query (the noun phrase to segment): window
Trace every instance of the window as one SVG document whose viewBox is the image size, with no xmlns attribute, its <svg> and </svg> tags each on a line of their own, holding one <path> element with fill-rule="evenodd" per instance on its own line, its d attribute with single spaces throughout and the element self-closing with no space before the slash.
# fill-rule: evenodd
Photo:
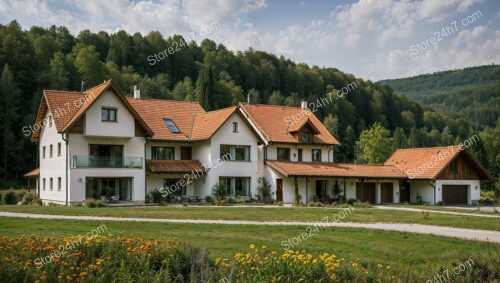
<svg viewBox="0 0 500 283">
<path fill-rule="evenodd" d="M 312 161 L 315 162 L 321 162 L 321 149 L 312 149 Z"/>
<path fill-rule="evenodd" d="M 277 159 L 281 161 L 290 161 L 290 148 L 277 148 Z"/>
<path fill-rule="evenodd" d="M 52 158 L 53 156 L 53 147 L 52 143 L 49 147 L 49 157 Z"/>
<path fill-rule="evenodd" d="M 219 185 L 225 185 L 229 192 L 231 196 L 250 196 L 250 189 L 249 191 L 250 183 L 250 178 L 248 177 L 220 177 L 219 180 Z"/>
<path fill-rule="evenodd" d="M 244 145 L 220 145 L 220 155 L 221 159 L 227 159 L 228 154 L 229 156 L 229 160 L 234 161 L 250 161 L 250 146 Z"/>
<path fill-rule="evenodd" d="M 102 122 L 116 122 L 117 120 L 117 109 L 111 108 L 102 108 L 101 114 Z"/>
<path fill-rule="evenodd" d="M 53 191 L 53 178 L 50 178 L 50 186 L 49 187 L 50 191 Z"/>
<path fill-rule="evenodd" d="M 151 149 L 151 153 L 152 159 L 157 160 L 174 160 L 175 158 L 175 148 L 173 147 L 164 147 L 152 146 Z"/>
<path fill-rule="evenodd" d="M 58 177 L 58 183 L 57 190 L 60 191 L 61 191 L 61 182 L 62 184 L 61 180 L 62 182 L 61 177 Z"/>
<path fill-rule="evenodd" d="M 46 156 L 46 146 L 43 146 L 42 149 L 42 158 L 45 158 Z"/>
<path fill-rule="evenodd" d="M 49 115 L 48 117 L 49 121 L 49 127 L 52 127 L 52 116 Z"/>
<path fill-rule="evenodd" d="M 180 133 L 180 132 L 174 122 L 170 119 L 165 119 L 164 117 L 164 122 L 172 133 Z"/>
<path fill-rule="evenodd" d="M 42 185 L 43 183 L 42 188 L 44 192 L 46 189 L 46 180 L 44 177 L 43 180 Z"/>
<path fill-rule="evenodd" d="M 457 173 L 457 164 L 456 160 L 454 160 L 450 162 L 450 164 L 449 169 L 450 173 Z"/>
<path fill-rule="evenodd" d="M 58 150 L 58 156 L 61 156 L 61 143 L 58 143 L 58 147 L 57 152 Z"/>
<path fill-rule="evenodd" d="M 179 196 L 186 195 L 186 182 L 181 182 L 181 179 L 163 179 L 163 183 L 164 193 L 165 194 L 173 196 Z"/>
<path fill-rule="evenodd" d="M 310 139 L 310 133 L 308 132 L 301 132 L 300 135 L 300 141 L 303 142 L 308 142 L 312 141 Z"/>
<path fill-rule="evenodd" d="M 303 161 L 303 149 L 299 148 L 298 151 L 298 161 Z"/>
<path fill-rule="evenodd" d="M 238 131 L 238 123 L 237 122 L 233 122 L 233 133 L 237 133 Z"/>
<path fill-rule="evenodd" d="M 89 144 L 89 157 L 88 166 L 95 168 L 122 168 L 124 159 L 123 158 L 123 145 L 109 145 L 93 144 Z"/>
</svg>

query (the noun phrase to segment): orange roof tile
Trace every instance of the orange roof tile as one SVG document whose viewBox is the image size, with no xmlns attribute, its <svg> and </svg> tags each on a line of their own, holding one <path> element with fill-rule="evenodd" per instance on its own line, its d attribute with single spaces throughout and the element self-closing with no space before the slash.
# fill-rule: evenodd
<svg viewBox="0 0 500 283">
<path fill-rule="evenodd" d="M 447 167 L 447 165 L 461 153 L 465 154 L 471 160 L 473 165 L 480 169 L 480 173 L 486 179 L 490 179 L 489 174 L 473 156 L 467 149 L 461 151 L 459 146 L 445 146 L 443 147 L 417 148 L 407 149 L 398 149 L 384 164 L 394 166 L 404 173 L 410 176 L 414 175 L 414 179 L 427 179 L 431 180 L 436 179 L 439 174 Z M 426 169 L 425 170 L 414 171 L 420 168 L 418 167 Z"/>
<path fill-rule="evenodd" d="M 332 145 L 336 145 L 340 144 L 329 132 L 317 117 L 313 114 L 307 115 L 308 112 L 299 107 L 291 107 L 272 105 L 264 105 L 262 104 L 250 105 L 246 103 L 240 103 L 240 107 L 244 112 L 252 121 L 264 136 L 268 142 L 289 143 L 301 143 L 290 133 L 297 127 L 293 124 L 300 124 L 301 127 L 309 120 L 319 133 L 314 136 L 314 143 L 319 143 Z M 296 121 L 291 124 L 290 121 Z"/>
<path fill-rule="evenodd" d="M 193 127 L 191 137 L 192 140 L 200 140 L 209 139 L 223 124 L 232 114 L 236 112 L 237 108 L 236 106 L 227 108 L 208 112 L 196 115 L 194 119 Z"/>
<path fill-rule="evenodd" d="M 84 94 L 77 92 L 66 91 L 50 90 L 44 90 L 43 93 L 35 123 L 39 125 L 47 124 L 48 121 L 44 121 L 47 110 L 52 113 L 54 123 L 58 132 L 61 132 L 64 127 L 75 114 L 80 107 L 82 102 L 85 98 Z M 41 128 L 36 126 L 32 136 L 33 141 L 38 140 Z"/>
<path fill-rule="evenodd" d="M 153 139 L 158 140 L 190 140 L 191 129 L 192 129 L 195 115 L 206 113 L 198 103 L 194 102 L 168 100 L 156 99 L 136 99 L 132 97 L 127 97 L 127 100 L 152 130 L 154 133 Z M 163 119 L 172 119 L 172 120 L 181 133 L 174 133 L 170 132 Z"/>
<path fill-rule="evenodd" d="M 40 175 L 40 168 L 37 168 L 25 174 L 24 177 L 30 178 L 31 177 L 35 177 Z"/>
<path fill-rule="evenodd" d="M 198 160 L 146 160 L 146 170 L 151 173 L 189 173 L 197 171 L 201 171 L 206 172 L 206 170 Z"/>
<path fill-rule="evenodd" d="M 328 162 L 300 162 L 278 161 L 268 161 L 265 162 L 267 164 L 282 174 L 287 177 L 341 177 L 364 178 L 389 178 L 406 179 L 407 177 L 403 173 L 393 166 L 389 165 L 373 165 L 351 164 L 339 164 Z"/>
<path fill-rule="evenodd" d="M 87 96 L 86 97 L 81 106 L 75 114 L 65 126 L 62 130 L 63 132 L 67 130 L 73 126 L 84 114 L 97 99 L 104 93 L 111 88 L 112 91 L 130 112 L 139 122 L 150 136 L 153 134 L 152 131 L 144 121 L 142 118 L 130 104 L 126 98 L 120 93 L 114 85 L 111 80 L 104 82 L 101 84 L 87 90 L 83 93 Z"/>
</svg>

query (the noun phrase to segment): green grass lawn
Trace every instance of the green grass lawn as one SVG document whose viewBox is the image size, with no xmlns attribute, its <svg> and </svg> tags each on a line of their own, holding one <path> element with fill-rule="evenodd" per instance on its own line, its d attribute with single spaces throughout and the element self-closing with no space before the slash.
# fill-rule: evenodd
<svg viewBox="0 0 500 283">
<path fill-rule="evenodd" d="M 4 205 L 0 207 L 0 211 L 70 215 L 83 215 L 144 218 L 191 219 L 241 220 L 266 221 L 298 221 L 321 222 L 327 215 L 330 221 L 334 221 L 332 217 L 340 209 L 324 208 L 274 207 L 188 207 L 114 207 L 93 208 L 79 207 L 35 206 L 10 206 Z M 425 218 L 421 212 L 398 211 L 367 208 L 357 209 L 342 220 L 346 222 L 353 222 L 372 223 L 376 222 L 397 223 L 414 223 L 443 226 L 500 231 L 500 218 L 492 218 L 442 214 L 430 212 Z"/>
<path fill-rule="evenodd" d="M 18 237 L 23 234 L 28 235 L 32 233 L 42 236 L 69 236 L 84 235 L 104 223 L 107 229 L 102 235 L 110 233 L 116 236 L 130 236 L 157 239 L 170 239 L 176 237 L 180 239 L 209 249 L 212 258 L 219 257 L 228 258 L 237 252 L 247 252 L 249 244 L 265 245 L 274 250 L 281 251 L 281 242 L 293 238 L 306 231 L 306 227 L 286 226 L 203 225 L 187 224 L 113 222 L 11 218 L 0 217 L 0 234 L 9 237 Z M 485 256 L 491 252 L 500 251 L 500 245 L 480 242 L 428 235 L 352 228 L 329 227 L 318 232 L 293 248 L 297 250 L 305 250 L 309 252 L 333 252 L 338 256 L 354 259 L 367 260 L 373 260 L 405 269 L 412 265 L 414 269 L 420 273 L 435 272 L 440 266 L 447 267 L 454 261 L 460 262 L 472 255 L 479 256 Z"/>
<path fill-rule="evenodd" d="M 500 214 L 498 213 L 486 211 L 478 210 L 473 210 L 456 208 L 452 208 L 440 206 L 424 205 L 416 205 L 398 204 L 395 204 L 391 205 L 387 205 L 391 207 L 411 208 L 422 209 L 432 211 L 432 210 L 436 211 L 455 212 L 471 214 L 472 214 L 495 215 L 500 216 Z"/>
</svg>

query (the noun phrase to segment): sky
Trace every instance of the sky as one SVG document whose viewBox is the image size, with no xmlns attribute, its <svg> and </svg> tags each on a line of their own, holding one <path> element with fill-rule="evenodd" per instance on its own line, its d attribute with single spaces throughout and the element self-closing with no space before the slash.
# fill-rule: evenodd
<svg viewBox="0 0 500 283">
<path fill-rule="evenodd" d="M 286 57 L 296 62 L 323 67 L 333 67 L 356 76 L 374 81 L 384 79 L 406 77 L 420 74 L 487 64 L 498 64 L 500 60 L 500 0 L 379 0 L 339 1 L 323 0 L 307 1 L 285 0 L 148 0 L 0 0 L 0 24 L 6 24 L 15 19 L 25 30 L 33 26 L 66 26 L 75 36 L 83 30 L 115 32 L 122 29 L 130 33 L 140 32 L 144 35 L 154 30 L 160 31 L 166 38 L 176 33 L 199 42 L 207 37 L 234 51 L 245 51 L 250 47 Z"/>
</svg>

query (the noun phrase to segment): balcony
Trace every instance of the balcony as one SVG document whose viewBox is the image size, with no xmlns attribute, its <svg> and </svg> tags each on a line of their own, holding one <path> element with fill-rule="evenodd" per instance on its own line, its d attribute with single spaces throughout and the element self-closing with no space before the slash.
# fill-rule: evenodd
<svg viewBox="0 0 500 283">
<path fill-rule="evenodd" d="M 72 168 L 126 168 L 143 169 L 143 157 L 126 157 L 120 158 L 108 156 L 92 156 L 74 155 L 72 159 Z"/>
</svg>

